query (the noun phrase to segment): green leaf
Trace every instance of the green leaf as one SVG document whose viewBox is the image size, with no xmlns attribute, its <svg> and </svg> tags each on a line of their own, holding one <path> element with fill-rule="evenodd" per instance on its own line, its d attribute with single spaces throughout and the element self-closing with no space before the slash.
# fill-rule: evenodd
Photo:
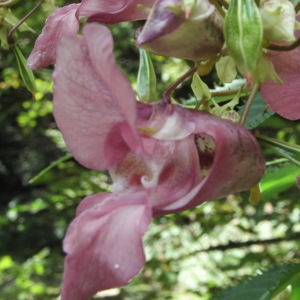
<svg viewBox="0 0 300 300">
<path fill-rule="evenodd" d="M 298 145 L 292 144 L 279 140 L 262 135 L 257 135 L 258 140 L 264 145 L 270 148 L 283 157 L 286 158 L 292 163 L 299 167 L 300 167 L 300 146 Z"/>
<path fill-rule="evenodd" d="M 300 279 L 299 279 L 295 281 L 294 281 L 292 285 L 292 290 L 291 295 L 289 300 L 299 300 L 300 298 Z"/>
<path fill-rule="evenodd" d="M 274 115 L 274 112 L 268 108 L 260 93 L 258 92 L 255 96 L 249 113 L 246 120 L 245 127 L 248 129 L 253 129 L 257 127 L 260 124 L 269 118 L 273 115 Z M 245 105 L 244 105 L 240 107 L 238 112 L 240 116 L 243 112 L 244 111 Z"/>
<path fill-rule="evenodd" d="M 287 189 L 296 184 L 296 176 L 300 174 L 300 168 L 294 165 L 288 164 L 280 168 L 268 170 L 260 183 L 260 187 L 262 195 L 262 200 L 268 201 L 275 198 L 278 193 L 282 192 Z"/>
<path fill-rule="evenodd" d="M 256 276 L 249 280 L 227 290 L 223 292 L 216 298 L 213 300 L 235 300 L 239 299 L 248 300 L 269 300 L 276 296 L 288 286 L 292 284 L 300 279 L 300 263 L 287 263 L 289 264 L 279 265 L 274 267 L 266 271 L 262 272 L 262 274 Z"/>
<path fill-rule="evenodd" d="M 233 81 L 236 77 L 237 76 L 237 72 L 233 58 L 230 56 L 222 56 L 216 63 L 215 65 L 217 74 L 220 80 L 225 83 L 229 83 Z"/>
<path fill-rule="evenodd" d="M 36 181 L 46 173 L 55 167 L 59 164 L 63 162 L 68 160 L 73 157 L 71 154 L 66 154 L 66 155 L 57 160 L 53 162 L 47 167 L 44 169 L 31 179 L 29 181 L 30 184 L 34 183 Z"/>
<path fill-rule="evenodd" d="M 16 57 L 21 77 L 22 78 L 27 89 L 34 94 L 36 91 L 36 85 L 34 76 L 32 71 L 26 67 L 26 60 L 22 53 L 20 49 L 17 45 L 13 45 L 15 46 L 12 46 L 13 51 Z"/>
<path fill-rule="evenodd" d="M 150 103 L 156 101 L 156 76 L 155 72 L 150 55 L 149 54 L 146 50 L 142 49 L 140 49 L 140 61 L 137 79 L 137 93 L 140 100 L 146 103 Z"/>
<path fill-rule="evenodd" d="M 18 23 L 19 21 L 19 19 L 12 13 L 11 9 L 5 9 L 3 12 L 4 21 L 5 27 L 12 27 Z M 19 27 L 18 25 L 18 30 L 21 31 L 29 31 L 33 33 L 35 33 L 35 32 L 31 27 L 26 24 L 26 22 L 23 22 Z"/>
<path fill-rule="evenodd" d="M 209 89 L 207 85 L 201 80 L 200 76 L 196 73 L 194 73 L 192 80 L 191 87 L 196 97 L 200 100 L 207 100 L 211 99 L 211 94 Z"/>
</svg>

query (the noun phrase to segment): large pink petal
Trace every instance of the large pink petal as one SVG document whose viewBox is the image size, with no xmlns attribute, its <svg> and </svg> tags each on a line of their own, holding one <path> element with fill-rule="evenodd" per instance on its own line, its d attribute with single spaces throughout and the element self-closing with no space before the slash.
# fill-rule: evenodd
<svg viewBox="0 0 300 300">
<path fill-rule="evenodd" d="M 112 51 L 113 43 L 111 35 L 108 29 L 100 25 L 88 24 L 83 28 L 83 36 L 65 37 L 60 41 L 57 51 L 57 62 L 53 76 L 54 84 L 54 116 L 69 149 L 76 159 L 86 167 L 94 169 L 106 169 L 111 165 L 122 159 L 129 149 L 125 140 L 130 142 L 131 147 L 136 148 L 139 142 L 135 128 L 136 110 L 136 102 L 134 93 L 128 80 L 116 65 Z"/>
<path fill-rule="evenodd" d="M 55 63 L 56 59 L 56 48 L 58 43 L 62 36 L 71 35 L 76 35 L 79 28 L 79 24 L 75 16 L 75 13 L 80 4 L 71 4 L 71 5 L 60 8 L 54 11 L 48 18 L 45 26 L 42 33 L 37 39 L 34 47 L 27 61 L 27 67 L 33 69 L 37 69 L 42 68 Z"/>
<path fill-rule="evenodd" d="M 154 207 L 154 215 L 164 214 L 184 210 L 188 208 L 194 207 L 206 201 L 213 200 L 242 190 L 249 189 L 259 181 L 264 173 L 265 165 L 263 156 L 260 147 L 251 132 L 248 131 L 239 125 L 232 122 L 218 118 L 209 114 L 193 110 L 186 109 L 179 106 L 174 106 L 174 110 L 186 121 L 184 123 L 186 128 L 181 130 L 190 129 L 195 138 L 195 148 L 198 142 L 199 167 L 202 177 L 202 181 L 189 190 L 191 191 L 171 203 L 162 207 Z M 184 180 L 181 185 L 184 186 Z"/>
<path fill-rule="evenodd" d="M 300 46 L 291 51 L 279 52 L 273 51 L 269 51 L 268 54 L 274 65 L 276 71 L 282 80 L 283 84 L 282 85 L 269 80 L 261 86 L 261 93 L 263 98 L 271 109 L 285 118 L 292 120 L 300 119 Z M 296 34 L 297 38 L 300 38 L 300 30 Z M 300 16 L 298 16 L 298 20 L 300 20 Z"/>
<path fill-rule="evenodd" d="M 124 285 L 141 270 L 145 262 L 145 259 L 142 242 L 142 238 L 150 223 L 151 219 L 151 212 L 144 192 L 138 193 L 130 193 L 119 195 L 110 194 L 105 200 L 101 195 L 95 195 L 83 200 L 89 202 L 85 206 L 89 208 L 80 212 L 68 229 L 66 237 L 64 241 L 64 249 L 67 253 L 61 299 L 64 300 L 78 300 L 87 299 L 98 291 Z M 96 204 L 99 196 L 99 204 Z"/>
<path fill-rule="evenodd" d="M 112 24 L 127 21 L 143 19 L 147 19 L 147 14 L 141 9 L 137 7 L 140 4 L 148 8 L 152 6 L 155 0 L 101 0 L 103 1 L 95 0 L 83 0 L 77 13 L 78 18 L 89 17 L 88 22 L 98 22 L 108 24 Z"/>
</svg>

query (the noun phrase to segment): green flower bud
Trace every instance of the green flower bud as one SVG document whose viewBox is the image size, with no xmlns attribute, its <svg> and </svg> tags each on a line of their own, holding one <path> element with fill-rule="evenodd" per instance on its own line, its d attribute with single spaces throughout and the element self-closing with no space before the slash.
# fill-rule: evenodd
<svg viewBox="0 0 300 300">
<path fill-rule="evenodd" d="M 258 60 L 262 54 L 263 29 L 261 17 L 259 10 L 254 1 L 255 0 L 232 0 L 224 23 L 224 29 L 225 39 L 229 53 L 233 58 L 239 71 L 245 76 L 249 85 L 251 85 L 253 74 L 257 67 Z"/>
<path fill-rule="evenodd" d="M 295 41 L 294 31 L 295 27 L 296 20 L 296 16 L 293 4 L 287 0 L 263 0 L 260 4 L 260 11 L 262 19 L 263 25 L 264 36 L 268 41 L 281 42 L 291 42 Z"/>
</svg>

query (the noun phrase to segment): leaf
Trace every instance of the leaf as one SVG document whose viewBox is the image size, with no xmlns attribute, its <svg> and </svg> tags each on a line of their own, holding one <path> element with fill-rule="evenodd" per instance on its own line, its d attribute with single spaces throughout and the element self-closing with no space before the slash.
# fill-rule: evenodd
<svg viewBox="0 0 300 300">
<path fill-rule="evenodd" d="M 196 97 L 200 100 L 208 100 L 211 98 L 211 94 L 209 89 L 207 85 L 201 79 L 200 77 L 196 72 L 193 76 L 192 80 L 191 87 Z"/>
<path fill-rule="evenodd" d="M 266 120 L 271 117 L 274 113 L 273 111 L 269 109 L 261 96 L 262 95 L 258 92 L 255 96 L 249 113 L 246 120 L 245 127 L 248 129 L 253 129 Z M 239 115 L 242 115 L 243 111 L 244 111 L 245 105 L 244 105 L 239 108 L 238 114 L 239 112 Z"/>
<path fill-rule="evenodd" d="M 222 56 L 219 61 L 217 61 L 215 65 L 216 67 L 217 74 L 220 80 L 225 83 L 229 83 L 233 81 L 236 77 L 237 76 L 237 72 L 233 58 L 229 56 Z"/>
<path fill-rule="evenodd" d="M 53 162 L 47 167 L 44 169 L 31 179 L 29 181 L 30 184 L 34 183 L 36 181 L 46 173 L 55 167 L 59 164 L 63 162 L 68 160 L 73 157 L 71 154 L 66 154 L 66 155 L 57 160 Z"/>
<path fill-rule="evenodd" d="M 294 165 L 288 164 L 282 167 L 277 169 L 273 169 L 267 172 L 264 177 L 260 183 L 260 187 L 262 195 L 262 200 L 268 201 L 275 198 L 277 194 L 284 191 L 294 185 L 296 185 L 296 178 L 300 173 L 300 168 Z"/>
<path fill-rule="evenodd" d="M 140 100 L 146 103 L 150 103 L 156 101 L 156 76 L 155 72 L 150 55 L 149 54 L 146 50 L 142 49 L 140 49 L 140 61 L 137 79 L 137 93 L 139 97 Z"/>
<path fill-rule="evenodd" d="M 270 300 L 282 291 L 288 286 L 299 280 L 300 276 L 300 263 L 289 263 L 287 264 L 275 266 L 259 275 L 256 276 L 249 280 L 227 290 L 222 292 L 218 297 L 212 300 L 235 300 L 239 299 L 248 300 Z"/>
<path fill-rule="evenodd" d="M 299 300 L 300 298 L 300 279 L 299 279 L 294 282 L 293 282 L 292 286 L 292 290 L 290 299 L 288 300 Z"/>
<path fill-rule="evenodd" d="M 36 91 L 36 85 L 34 76 L 32 71 L 26 67 L 26 60 L 22 53 L 20 49 L 17 45 L 13 45 L 15 46 L 12 46 L 13 51 L 16 57 L 21 77 L 22 78 L 27 89 L 34 94 Z"/>
<path fill-rule="evenodd" d="M 19 19 L 14 15 L 10 9 L 5 9 L 4 14 L 3 12 L 5 26 L 8 27 L 12 27 L 19 22 Z M 31 27 L 26 24 L 26 22 L 23 22 L 19 27 L 18 25 L 18 30 L 21 31 L 29 31 L 33 33 L 35 33 L 35 30 L 31 28 Z"/>
<path fill-rule="evenodd" d="M 259 139 L 262 144 L 270 148 L 283 157 L 287 159 L 292 163 L 299 167 L 300 169 L 300 146 L 298 145 L 288 143 L 283 141 L 268 137 L 263 135 L 257 134 L 257 138 Z"/>
</svg>

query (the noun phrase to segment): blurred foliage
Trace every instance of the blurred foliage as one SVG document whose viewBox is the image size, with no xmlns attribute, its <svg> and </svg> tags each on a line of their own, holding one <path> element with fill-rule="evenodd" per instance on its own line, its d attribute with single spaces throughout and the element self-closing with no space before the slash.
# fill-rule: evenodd
<svg viewBox="0 0 300 300">
<path fill-rule="evenodd" d="M 59 161 L 68 154 L 52 115 L 51 68 L 35 72 L 37 89 L 34 97 L 26 90 L 18 72 L 17 63 L 12 51 L 0 49 L 0 198 L 0 300 L 14 299 L 21 300 L 57 299 L 62 276 L 64 255 L 62 251 L 62 241 L 67 227 L 73 218 L 79 201 L 86 196 L 109 189 L 110 180 L 107 174 L 84 169 L 70 157 Z M 147 258 L 147 263 L 142 273 L 123 288 L 100 293 L 95 298 L 133 300 L 176 299 L 213 299 L 226 287 L 231 286 L 274 265 L 289 262 L 299 262 L 300 220 L 299 190 L 294 179 L 297 169 L 271 149 L 263 147 L 268 163 L 268 169 L 262 183 L 263 199 L 256 207 L 249 203 L 249 191 L 205 204 L 185 212 L 154 219 L 144 239 Z M 143 25 L 141 21 L 111 27 L 115 40 L 115 52 L 118 63 L 135 85 L 138 68 L 138 52 L 132 39 L 137 28 Z M 285 120 L 271 113 L 257 128 L 261 134 L 296 144 L 300 144 L 300 123 Z M 175 59 L 151 55 L 157 75 L 158 95 L 162 94 L 165 88 L 188 69 L 188 63 Z M 16 40 L 26 58 L 29 54 L 36 38 L 41 31 L 46 18 L 54 8 L 49 0 L 26 22 L 34 31 L 17 32 Z M 18 19 L 24 16 L 37 2 L 32 0 L 18 1 L 12 11 Z M 187 80 L 174 92 L 178 99 L 190 99 L 193 95 Z M 203 78 L 210 88 L 216 83 L 215 72 Z M 30 184 L 29 181 L 54 162 L 58 162 Z M 61 1 L 54 2 L 59 6 L 80 1 Z M 269 188 L 275 177 L 277 181 L 276 186 Z M 289 291 L 284 299 L 289 299 Z"/>
</svg>

